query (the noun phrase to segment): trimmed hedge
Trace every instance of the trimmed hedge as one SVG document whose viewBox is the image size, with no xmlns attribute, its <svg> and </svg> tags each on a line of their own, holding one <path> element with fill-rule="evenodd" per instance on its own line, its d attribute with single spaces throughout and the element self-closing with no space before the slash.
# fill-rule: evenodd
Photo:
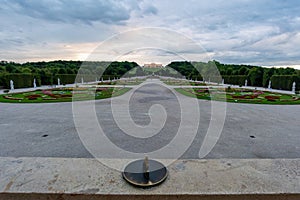
<svg viewBox="0 0 300 200">
<path fill-rule="evenodd" d="M 44 73 L 40 74 L 41 85 L 52 85 L 54 83 L 53 80 L 53 75 L 50 73 Z"/>
<path fill-rule="evenodd" d="M 191 76 L 192 80 L 203 81 L 203 77 L 200 75 L 193 75 Z M 179 73 L 180 77 L 181 79 L 181 76 Z"/>
<path fill-rule="evenodd" d="M 225 80 L 224 81 L 225 84 L 240 85 L 244 86 L 245 84 L 245 80 L 249 78 L 245 75 L 231 75 L 229 76 L 223 76 L 221 77 Z M 248 82 L 249 84 L 249 79 Z"/>
<path fill-rule="evenodd" d="M 0 88 L 3 87 L 4 87 L 5 83 L 5 78 L 4 74 L 0 74 Z"/>
<path fill-rule="evenodd" d="M 10 89 L 10 80 L 13 80 L 15 89 L 20 88 L 34 87 L 33 86 L 33 81 L 35 77 L 37 86 L 44 85 L 53 85 L 51 84 L 57 85 L 58 83 L 58 78 L 60 79 L 60 83 L 61 85 L 77 83 L 81 83 L 81 77 L 83 77 L 85 83 L 86 82 L 93 82 L 97 79 L 97 80 L 101 80 L 101 76 L 100 78 L 95 76 L 96 75 L 88 75 L 66 74 L 58 74 L 54 76 L 53 77 L 50 73 L 48 74 L 42 74 L 41 76 L 34 74 L 14 73 L 16 74 L 4 74 L 0 75 L 0 85 L 4 87 L 5 88 Z M 120 78 L 117 76 L 107 75 L 103 75 L 103 80 L 112 80 L 115 78 Z"/>
<path fill-rule="evenodd" d="M 67 84 L 71 84 L 75 83 L 76 75 L 77 74 L 58 74 L 54 77 L 53 84 L 56 85 L 58 84 L 58 77 L 60 80 L 60 84 L 63 85 Z"/>
<path fill-rule="evenodd" d="M 14 74 L 10 74 L 4 75 L 4 80 L 3 84 L 4 88 L 6 88 L 10 89 L 10 80 L 13 80 L 14 84 L 14 88 L 20 88 L 33 87 L 33 82 L 34 78 L 36 78 L 36 82 L 37 86 L 40 85 L 40 81 L 39 77 L 38 77 L 34 74 L 26 74 L 20 73 L 16 73 Z"/>
<path fill-rule="evenodd" d="M 118 76 L 108 75 L 104 75 L 101 77 L 98 77 L 95 75 L 88 75 L 84 74 L 80 75 L 81 74 L 58 74 L 55 76 L 55 80 L 53 80 L 53 84 L 57 85 L 57 79 L 60 78 L 60 84 L 64 85 L 65 84 L 72 84 L 76 82 L 79 83 L 81 83 L 81 78 L 83 78 L 84 82 L 94 82 L 96 79 L 97 78 L 98 82 L 100 79 L 100 82 L 102 77 L 103 77 L 103 80 L 113 80 L 115 78 L 119 78 Z"/>
<path fill-rule="evenodd" d="M 292 89 L 293 82 L 296 82 L 296 91 L 299 91 L 300 89 L 300 76 L 294 75 L 274 75 L 271 77 L 272 85 L 271 87 L 274 89 L 278 89 L 287 90 L 291 91 Z"/>
</svg>

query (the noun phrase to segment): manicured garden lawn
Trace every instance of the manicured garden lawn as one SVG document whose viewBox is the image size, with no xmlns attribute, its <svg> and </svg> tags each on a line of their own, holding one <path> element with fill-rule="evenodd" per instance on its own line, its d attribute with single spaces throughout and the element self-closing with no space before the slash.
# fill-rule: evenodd
<svg viewBox="0 0 300 200">
<path fill-rule="evenodd" d="M 118 88 L 106 87 L 104 88 L 59 88 L 43 90 L 38 90 L 30 92 L 7 94 L 0 95 L 0 102 L 15 103 L 39 103 L 62 102 L 72 102 L 74 94 L 76 100 L 88 100 L 99 99 L 110 98 L 115 96 L 119 96 L 125 93 L 131 89 L 129 88 Z"/>
<path fill-rule="evenodd" d="M 164 70 L 161 68 L 155 68 L 145 67 L 142 69 L 146 72 L 155 73 L 161 70 Z"/>
<path fill-rule="evenodd" d="M 177 86 L 181 86 L 182 84 L 182 86 L 186 85 L 195 86 L 205 86 L 210 84 L 207 84 L 198 82 L 194 82 L 186 80 L 166 80 L 162 79 L 161 82 L 162 80 L 165 84 L 170 85 Z"/>
<path fill-rule="evenodd" d="M 197 88 L 175 88 L 176 91 L 187 96 L 194 97 L 200 99 L 210 100 L 223 101 L 238 103 L 242 103 L 263 104 L 300 104 L 300 97 L 296 95 L 282 94 L 269 92 L 249 90 L 250 89 L 224 89 L 223 91 L 219 89 Z"/>
<path fill-rule="evenodd" d="M 146 79 L 131 79 L 129 80 L 118 80 L 114 83 L 117 85 L 138 85 L 144 82 Z"/>
</svg>

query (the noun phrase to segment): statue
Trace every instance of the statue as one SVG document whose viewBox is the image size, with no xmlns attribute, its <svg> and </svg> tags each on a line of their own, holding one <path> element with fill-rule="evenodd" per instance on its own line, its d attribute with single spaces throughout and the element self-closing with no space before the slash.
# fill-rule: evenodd
<svg viewBox="0 0 300 200">
<path fill-rule="evenodd" d="M 36 88 L 37 87 L 36 84 L 36 79 L 34 79 L 33 83 L 33 87 Z"/>
<path fill-rule="evenodd" d="M 247 87 L 248 83 L 247 78 L 245 81 L 245 87 Z"/>
<path fill-rule="evenodd" d="M 271 79 L 269 82 L 268 89 L 271 89 Z"/>
<path fill-rule="evenodd" d="M 84 84 L 84 81 L 82 76 L 81 81 L 81 83 Z"/>
<path fill-rule="evenodd" d="M 224 79 L 222 79 L 222 85 L 224 85 Z"/>
<path fill-rule="evenodd" d="M 14 90 L 14 84 L 13 80 L 10 80 L 10 89 L 13 90 Z"/>
<path fill-rule="evenodd" d="M 296 93 L 296 82 L 293 82 L 292 88 L 292 92 L 295 93 Z"/>
<path fill-rule="evenodd" d="M 60 86 L 60 79 L 58 77 L 57 81 L 57 85 Z"/>
</svg>

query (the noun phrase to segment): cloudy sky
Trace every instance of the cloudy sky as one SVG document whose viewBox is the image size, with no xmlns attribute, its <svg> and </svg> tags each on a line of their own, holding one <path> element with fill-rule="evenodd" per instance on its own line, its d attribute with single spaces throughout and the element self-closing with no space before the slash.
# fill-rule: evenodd
<svg viewBox="0 0 300 200">
<path fill-rule="evenodd" d="M 126 0 L 122 1 L 104 0 L 76 0 L 72 1 L 66 0 L 2 0 L 0 8 L 0 46 L 0 59 L 19 62 L 62 59 L 69 60 L 84 60 L 106 40 L 129 31 L 134 39 L 135 35 L 133 30 L 148 27 L 162 28 L 171 31 L 175 31 L 202 46 L 210 57 L 224 63 L 233 63 L 256 64 L 266 66 L 285 66 L 300 65 L 300 1 L 296 0 L 232 0 L 228 1 L 222 0 L 152 0 Z M 132 53 L 128 58 L 139 58 L 138 62 L 148 62 L 153 56 L 154 62 L 160 62 L 159 58 L 166 60 L 175 59 L 162 50 L 151 52 L 143 50 L 139 51 L 126 47 Z M 141 37 L 139 42 L 144 48 L 151 47 L 151 35 L 147 38 Z M 199 50 L 189 48 L 188 57 L 194 60 L 198 59 Z M 161 34 L 161 41 L 165 41 L 166 34 Z M 183 44 L 177 44 L 178 48 L 185 48 Z M 148 59 L 143 60 L 142 55 L 148 56 Z M 182 51 L 183 58 L 187 51 Z M 172 41 L 176 43 L 176 37 Z M 108 60 L 108 57 L 101 60 Z M 168 49 L 166 45 L 163 49 Z"/>
</svg>

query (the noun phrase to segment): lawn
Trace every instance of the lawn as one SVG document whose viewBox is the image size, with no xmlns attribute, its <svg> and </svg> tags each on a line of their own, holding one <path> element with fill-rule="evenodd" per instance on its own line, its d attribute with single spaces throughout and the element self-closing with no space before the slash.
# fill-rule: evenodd
<svg viewBox="0 0 300 200">
<path fill-rule="evenodd" d="M 226 88 L 228 89 L 208 88 L 175 88 L 176 91 L 187 96 L 194 97 L 200 99 L 209 100 L 224 101 L 236 103 L 241 103 L 264 104 L 277 104 L 281 105 L 296 104 L 300 104 L 300 97 L 296 95 L 282 94 L 269 92 L 252 90 L 246 89 L 234 89 Z"/>
<path fill-rule="evenodd" d="M 109 98 L 122 95 L 123 94 L 130 90 L 130 88 L 122 88 L 103 87 L 99 88 L 58 88 L 43 90 L 38 90 L 30 92 L 7 94 L 0 95 L 0 102 L 15 103 L 40 103 L 61 102 L 71 102 L 74 96 L 76 100 L 85 100 L 102 99 Z"/>
<path fill-rule="evenodd" d="M 182 80 L 166 79 L 161 79 L 161 81 L 168 85 L 177 86 L 205 86 L 209 85 L 209 84 L 197 82 L 186 80 Z"/>
<path fill-rule="evenodd" d="M 151 73 L 155 73 L 161 70 L 163 70 L 163 68 L 157 68 L 143 67 L 143 69 L 142 67 L 143 71 Z"/>
</svg>

